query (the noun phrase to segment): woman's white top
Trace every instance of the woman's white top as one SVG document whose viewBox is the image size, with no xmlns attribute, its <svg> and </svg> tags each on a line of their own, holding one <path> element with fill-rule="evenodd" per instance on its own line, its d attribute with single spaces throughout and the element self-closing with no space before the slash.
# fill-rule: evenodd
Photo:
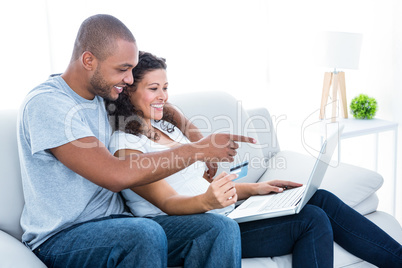
<svg viewBox="0 0 402 268">
<path fill-rule="evenodd" d="M 176 192 L 181 195 L 194 196 L 205 193 L 210 183 L 204 179 L 203 175 L 207 167 L 204 162 L 198 161 L 182 170 L 165 178 L 165 179 Z M 118 150 L 126 149 L 137 150 L 143 153 L 157 152 L 170 149 L 171 148 L 157 143 L 142 135 L 138 136 L 120 131 L 117 131 L 112 134 L 109 149 L 113 155 Z M 122 191 L 124 197 L 127 205 L 135 216 L 144 217 L 153 217 L 167 214 L 131 190 L 127 189 Z M 169 133 L 162 128 L 160 124 L 167 124 L 172 127 L 170 123 L 163 121 L 156 122 L 152 120 L 151 122 L 153 126 L 163 132 L 173 140 L 182 144 L 191 143 L 176 126 L 173 132 Z M 130 161 L 132 165 L 137 165 L 138 168 L 144 167 L 148 167 L 152 164 L 168 168 L 173 164 L 167 159 L 159 158 L 156 163 L 150 163 L 148 158 L 144 158 L 140 162 L 134 158 Z M 234 209 L 234 204 L 225 208 L 212 210 L 208 212 L 226 214 Z M 174 161 L 183 161 L 181 158 Z"/>
</svg>

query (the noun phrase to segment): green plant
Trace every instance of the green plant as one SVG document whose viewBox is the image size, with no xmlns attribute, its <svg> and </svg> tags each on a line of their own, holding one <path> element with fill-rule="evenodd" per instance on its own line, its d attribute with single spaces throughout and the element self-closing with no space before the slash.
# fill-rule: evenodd
<svg viewBox="0 0 402 268">
<path fill-rule="evenodd" d="M 374 98 L 368 97 L 368 96 L 364 94 L 360 94 L 360 95 L 351 100 L 350 107 L 350 109 L 353 116 L 357 119 L 371 119 L 375 116 L 377 109 L 377 102 Z"/>
</svg>

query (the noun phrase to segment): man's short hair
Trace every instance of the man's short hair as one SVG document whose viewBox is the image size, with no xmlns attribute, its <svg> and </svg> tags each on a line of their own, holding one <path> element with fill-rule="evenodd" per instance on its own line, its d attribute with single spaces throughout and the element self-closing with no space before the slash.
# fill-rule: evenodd
<svg viewBox="0 0 402 268">
<path fill-rule="evenodd" d="M 102 61 L 114 53 L 116 46 L 116 40 L 121 39 L 130 42 L 134 42 L 136 41 L 130 30 L 118 19 L 110 15 L 102 14 L 98 14 L 88 18 L 81 24 L 75 41 L 72 60 L 76 60 L 86 51 L 91 52 L 98 60 Z"/>
</svg>

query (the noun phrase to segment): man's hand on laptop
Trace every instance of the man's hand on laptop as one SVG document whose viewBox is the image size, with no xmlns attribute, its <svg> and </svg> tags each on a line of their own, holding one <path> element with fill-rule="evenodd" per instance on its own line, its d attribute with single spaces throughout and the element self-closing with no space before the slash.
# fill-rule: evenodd
<svg viewBox="0 0 402 268">
<path fill-rule="evenodd" d="M 277 193 L 282 192 L 285 190 L 299 187 L 303 185 L 303 184 L 298 183 L 289 181 L 279 180 L 272 180 L 274 181 L 262 182 L 257 183 L 258 185 L 257 191 L 258 195 L 263 195 L 271 193 Z"/>
</svg>

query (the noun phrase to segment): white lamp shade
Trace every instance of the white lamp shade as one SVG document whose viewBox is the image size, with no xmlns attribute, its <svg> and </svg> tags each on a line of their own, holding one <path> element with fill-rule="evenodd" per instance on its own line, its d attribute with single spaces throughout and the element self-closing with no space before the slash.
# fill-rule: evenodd
<svg viewBox="0 0 402 268">
<path fill-rule="evenodd" d="M 333 68 L 346 69 L 358 69 L 359 65 L 360 53 L 362 41 L 362 34 L 358 33 L 334 32 L 325 32 L 323 36 L 323 47 L 324 51 L 322 61 L 322 66 Z"/>
</svg>

